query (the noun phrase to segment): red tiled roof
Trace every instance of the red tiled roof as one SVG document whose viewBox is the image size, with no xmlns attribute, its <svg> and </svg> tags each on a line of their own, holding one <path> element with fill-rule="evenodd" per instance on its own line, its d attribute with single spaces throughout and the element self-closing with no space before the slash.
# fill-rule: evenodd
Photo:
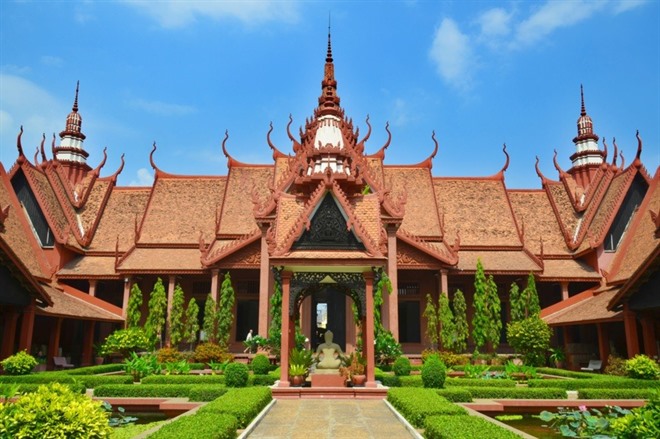
<svg viewBox="0 0 660 439">
<path fill-rule="evenodd" d="M 607 304 L 612 298 L 616 294 L 616 290 L 609 290 L 596 295 L 592 290 L 588 290 L 570 298 L 569 300 L 558 303 L 555 310 L 545 309 L 553 313 L 542 313 L 542 318 L 551 326 L 558 326 L 620 320 L 623 318 L 621 312 L 611 312 L 606 309 Z"/>
<path fill-rule="evenodd" d="M 460 229 L 461 246 L 520 246 L 521 244 L 503 181 L 499 179 L 466 179 L 435 178 L 434 182 L 436 199 L 440 215 L 444 217 L 445 235 L 451 240 Z"/>
<path fill-rule="evenodd" d="M 106 278 L 121 277 L 121 275 L 115 272 L 115 256 L 104 256 L 89 255 L 85 256 L 80 256 L 66 263 L 64 267 L 59 270 L 57 274 L 58 278 L 69 279 L 79 278 L 84 279 L 92 277 L 99 277 Z"/>
<path fill-rule="evenodd" d="M 442 236 L 436 205 L 436 201 L 430 169 L 424 168 L 409 167 L 403 168 L 386 166 L 383 170 L 386 186 L 391 186 L 391 196 L 396 199 L 399 195 L 406 197 L 405 214 L 401 226 L 414 235 L 425 237 L 433 236 L 435 237 Z"/>
<path fill-rule="evenodd" d="M 62 286 L 57 288 L 51 285 L 42 284 L 44 288 L 53 301 L 53 306 L 43 309 L 37 308 L 39 314 L 64 317 L 85 320 L 96 320 L 118 322 L 123 322 L 122 309 L 101 300 L 78 291 L 68 286 Z M 66 288 L 68 293 L 63 291 L 59 288 Z"/>
<path fill-rule="evenodd" d="M 562 281 L 599 281 L 602 276 L 590 266 L 582 261 L 571 259 L 545 259 L 543 265 L 543 272 L 539 274 L 539 279 L 543 281 L 561 280 Z"/>
<path fill-rule="evenodd" d="M 200 260 L 201 254 L 199 248 L 136 248 L 127 253 L 126 258 L 121 261 L 117 270 L 123 272 L 133 272 L 154 273 L 169 272 L 173 273 L 190 272 L 202 272 L 204 268 Z"/>
<path fill-rule="evenodd" d="M 96 179 L 92 188 L 90 189 L 89 194 L 85 203 L 77 212 L 80 216 L 81 221 L 86 235 L 89 233 L 93 233 L 100 214 L 102 213 L 103 203 L 107 201 L 108 194 L 112 189 L 112 185 L 111 181 L 107 180 Z"/>
<path fill-rule="evenodd" d="M 512 190 L 508 192 L 514 212 L 518 220 L 519 227 L 524 228 L 525 247 L 537 255 L 541 253 L 541 238 L 543 242 L 543 255 L 564 255 L 569 253 L 564 237 L 547 195 L 544 190 L 532 191 L 522 191 Z"/>
<path fill-rule="evenodd" d="M 227 184 L 222 206 L 222 211 L 218 233 L 224 235 L 243 235 L 252 232 L 257 226 L 254 216 L 252 198 L 253 190 L 257 192 L 258 199 L 262 200 L 270 196 L 269 186 L 272 186 L 274 168 L 270 166 L 252 167 L 240 165 L 231 167 L 227 179 Z"/>
<path fill-rule="evenodd" d="M 21 167 L 40 205 L 58 242 L 63 242 L 69 232 L 69 225 L 62 207 L 57 199 L 56 195 L 45 174 L 26 162 Z"/>
<path fill-rule="evenodd" d="M 459 260 L 456 268 L 467 273 L 476 272 L 477 260 L 480 259 L 486 273 L 522 273 L 527 274 L 532 271 L 537 272 L 541 271 L 541 267 L 535 262 L 523 250 L 501 251 L 493 251 L 485 250 L 481 251 L 463 250 L 459 250 Z"/>
<path fill-rule="evenodd" d="M 560 225 L 565 234 L 565 239 L 566 239 L 572 242 L 573 237 L 581 217 L 581 214 L 576 212 L 570 198 L 562 184 L 558 182 L 548 182 L 544 185 L 548 195 L 555 210 L 556 214 L 560 221 Z"/>
</svg>

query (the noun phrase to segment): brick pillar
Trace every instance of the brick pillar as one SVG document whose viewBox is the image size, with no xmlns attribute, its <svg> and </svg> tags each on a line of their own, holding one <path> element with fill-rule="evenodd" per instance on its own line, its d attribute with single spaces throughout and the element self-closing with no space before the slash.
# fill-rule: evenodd
<svg viewBox="0 0 660 439">
<path fill-rule="evenodd" d="M 54 368 L 53 357 L 59 356 L 59 350 L 61 331 L 63 320 L 60 316 L 52 319 L 52 326 L 49 338 L 48 350 L 47 355 L 47 361 L 48 369 Z"/>
<path fill-rule="evenodd" d="M 564 281 L 566 282 L 560 282 L 561 288 L 562 300 L 567 300 L 569 297 L 569 282 Z"/>
<path fill-rule="evenodd" d="M 176 275 L 168 275 L 168 282 L 167 302 L 166 313 L 165 336 L 165 346 L 171 347 L 170 342 L 171 330 L 170 319 L 173 301 L 173 297 L 176 283 Z"/>
<path fill-rule="evenodd" d="M 384 306 L 387 310 L 386 317 L 386 328 L 391 331 L 395 339 L 399 341 L 398 312 L 398 284 L 397 261 L 397 249 L 396 228 L 388 227 L 387 237 L 388 241 L 388 250 L 387 273 L 392 285 L 392 292 L 389 294 L 383 291 Z"/>
<path fill-rule="evenodd" d="M 218 293 L 219 273 L 219 269 L 212 269 L 211 271 L 212 275 L 211 282 L 211 289 L 210 293 L 214 301 L 217 303 L 218 297 Z"/>
<path fill-rule="evenodd" d="M 122 310 L 122 314 L 125 320 L 126 320 L 128 309 L 128 304 L 130 295 L 130 291 L 132 286 L 132 279 L 129 277 L 125 277 L 124 280 L 124 288 L 123 297 Z"/>
<path fill-rule="evenodd" d="M 16 329 L 18 321 L 19 315 L 15 308 L 11 307 L 4 313 L 5 320 L 4 325 L 2 344 L 0 348 L 0 360 L 11 356 L 14 352 L 16 333 Z"/>
<path fill-rule="evenodd" d="M 627 354 L 629 358 L 631 358 L 640 353 L 636 320 L 636 314 L 629 309 L 628 303 L 625 303 L 623 307 L 624 326 L 625 332 L 627 350 Z"/>
<path fill-rule="evenodd" d="M 447 297 L 449 292 L 448 289 L 448 270 L 444 269 L 440 269 L 440 291 L 439 293 L 443 294 Z"/>
<path fill-rule="evenodd" d="M 83 342 L 82 351 L 81 366 L 88 366 L 93 364 L 93 349 L 94 337 L 95 321 L 83 321 Z"/>
<path fill-rule="evenodd" d="M 658 351 L 657 347 L 655 327 L 655 321 L 652 316 L 648 315 L 644 315 L 641 320 L 642 328 L 642 335 L 644 350 L 644 354 L 652 358 L 658 355 Z"/>
<path fill-rule="evenodd" d="M 266 236 L 267 228 L 263 227 L 261 229 L 261 236 L 259 285 L 258 331 L 257 333 L 263 337 L 268 337 L 268 317 L 270 302 L 269 303 L 270 280 L 271 274 L 270 269 L 268 247 Z"/>
<path fill-rule="evenodd" d="M 89 282 L 89 293 L 87 293 L 91 296 L 95 296 L 96 294 L 97 280 L 95 279 L 90 279 Z"/>
<path fill-rule="evenodd" d="M 24 308 L 21 326 L 20 336 L 19 343 L 19 350 L 25 350 L 30 353 L 32 342 L 33 335 L 35 314 L 35 310 L 36 306 L 33 299 L 31 303 Z"/>
<path fill-rule="evenodd" d="M 609 345 L 608 330 L 604 323 L 598 323 L 597 326 L 598 342 L 600 358 L 602 362 L 603 368 L 607 365 L 607 360 L 609 356 Z"/>
<path fill-rule="evenodd" d="M 290 385 L 288 373 L 289 365 L 290 336 L 289 332 L 293 329 L 290 324 L 289 310 L 290 288 L 290 284 L 292 276 L 291 272 L 284 271 L 281 273 L 282 285 L 282 312 L 281 335 L 280 370 L 280 378 L 279 387 L 289 387 Z"/>
<path fill-rule="evenodd" d="M 364 342 L 363 351 L 366 357 L 367 362 L 366 379 L 365 387 L 376 387 L 375 376 L 374 370 L 375 366 L 374 329 L 375 329 L 374 320 L 374 309 L 373 286 L 374 276 L 372 272 L 364 272 L 363 275 L 365 280 L 366 300 L 366 320 L 364 330 Z"/>
</svg>

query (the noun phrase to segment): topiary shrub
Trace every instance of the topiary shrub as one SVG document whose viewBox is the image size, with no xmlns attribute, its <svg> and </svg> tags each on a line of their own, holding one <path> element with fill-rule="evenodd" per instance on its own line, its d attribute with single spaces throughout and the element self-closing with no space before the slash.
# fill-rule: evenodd
<svg viewBox="0 0 660 439">
<path fill-rule="evenodd" d="M 184 355 L 175 348 L 166 348 L 159 349 L 156 354 L 157 356 L 158 362 L 162 364 L 167 363 L 173 363 L 178 362 L 184 359 Z"/>
<path fill-rule="evenodd" d="M 446 377 L 446 367 L 440 360 L 438 356 L 433 355 L 428 357 L 422 368 L 422 381 L 425 388 L 443 388 Z"/>
<path fill-rule="evenodd" d="M 252 371 L 253 369 L 254 374 L 262 375 L 267 374 L 270 370 L 270 361 L 266 355 L 262 354 L 257 354 L 253 359 L 251 363 Z"/>
<path fill-rule="evenodd" d="M 102 407 L 100 401 L 94 401 L 85 395 L 73 393 L 68 387 L 58 383 L 52 383 L 47 386 L 40 386 L 37 392 L 23 396 L 14 403 L 4 405 L 0 404 L 0 414 L 2 437 L 27 438 L 95 438 L 109 437 L 112 433 L 112 429 L 109 425 L 107 414 Z"/>
<path fill-rule="evenodd" d="M 242 363 L 231 363 L 226 366 L 224 373 L 225 377 L 225 382 L 226 386 L 231 387 L 243 387 L 247 386 L 248 381 L 249 371 L 248 366 Z"/>
<path fill-rule="evenodd" d="M 149 351 L 152 345 L 143 328 L 137 327 L 132 327 L 130 328 L 116 330 L 107 337 L 100 350 L 101 355 L 107 355 L 118 354 L 125 358 L 129 356 L 132 352 Z"/>
<path fill-rule="evenodd" d="M 21 351 L 5 359 L 0 362 L 4 371 L 9 375 L 24 375 L 29 374 L 38 363 L 34 357 L 25 351 Z"/>
<path fill-rule="evenodd" d="M 537 315 L 523 320 L 511 322 L 507 324 L 507 341 L 517 352 L 523 355 L 525 364 L 532 366 L 541 366 L 545 364 L 545 354 L 548 350 L 552 333 L 551 327 Z"/>
<path fill-rule="evenodd" d="M 227 360 L 233 360 L 233 356 L 225 351 L 222 347 L 215 343 L 206 342 L 208 343 L 202 343 L 197 346 L 195 350 L 194 360 L 198 362 L 204 363 L 215 362 L 221 363 Z"/>
<path fill-rule="evenodd" d="M 635 357 L 626 361 L 626 368 L 627 376 L 632 378 L 652 380 L 660 378 L 660 366 L 653 360 L 645 355 L 636 355 Z"/>
<path fill-rule="evenodd" d="M 411 369 L 411 365 L 410 360 L 406 357 L 400 355 L 394 362 L 392 369 L 396 376 L 406 376 L 410 375 Z"/>
</svg>

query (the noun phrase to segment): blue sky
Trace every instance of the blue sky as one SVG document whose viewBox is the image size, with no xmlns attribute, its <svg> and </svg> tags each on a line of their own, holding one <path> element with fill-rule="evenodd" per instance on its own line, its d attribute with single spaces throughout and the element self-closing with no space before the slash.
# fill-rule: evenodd
<svg viewBox="0 0 660 439">
<path fill-rule="evenodd" d="M 385 124 L 389 121 L 393 137 L 385 163 L 418 163 L 433 151 L 431 132 L 435 130 L 440 147 L 432 172 L 439 176 L 488 176 L 503 166 L 502 144 L 506 142 L 512 161 L 505 178 L 510 188 L 540 188 L 534 168 L 536 154 L 547 177 L 557 178 L 552 162 L 553 150 L 558 149 L 560 164 L 568 170 L 580 107 L 580 83 L 584 84 L 587 111 L 594 120 L 595 132 L 611 144 L 614 136 L 629 164 L 636 151 L 635 130 L 639 129 L 644 142 L 643 161 L 652 174 L 660 161 L 660 1 L 593 1 L 509 2 L 487 1 L 322 2 L 256 1 L 248 2 L 0 1 L 0 159 L 7 169 L 16 160 L 16 135 L 24 124 L 23 146 L 30 160 L 44 131 L 48 139 L 62 130 L 73 100 L 76 81 L 80 80 L 80 106 L 90 166 L 97 166 L 107 145 L 109 158 L 102 175 L 114 173 L 124 152 L 127 164 L 118 182 L 122 185 L 150 183 L 153 175 L 148 156 L 154 139 L 158 146 L 154 161 L 165 172 L 206 175 L 225 174 L 228 168 L 220 146 L 225 130 L 229 130 L 228 150 L 236 160 L 253 163 L 271 163 L 271 152 L 265 139 L 271 120 L 274 124 L 273 141 L 284 152 L 292 151 L 285 130 L 291 113 L 295 132 L 310 117 L 319 97 L 326 47 L 328 13 L 332 18 L 332 42 L 339 96 L 348 116 L 366 133 L 365 116 L 370 115 L 373 132 L 366 151 L 376 151 L 386 140 Z"/>
</svg>

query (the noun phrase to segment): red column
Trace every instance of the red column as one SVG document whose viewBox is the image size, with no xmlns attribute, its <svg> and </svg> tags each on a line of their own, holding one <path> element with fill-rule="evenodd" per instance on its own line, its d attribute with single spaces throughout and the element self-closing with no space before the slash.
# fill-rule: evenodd
<svg viewBox="0 0 660 439">
<path fill-rule="evenodd" d="M 91 296 L 95 296 L 96 293 L 97 281 L 96 279 L 90 279 L 89 282 L 89 290 L 88 294 Z"/>
<path fill-rule="evenodd" d="M 16 328 L 19 315 L 15 308 L 9 308 L 4 314 L 5 319 L 3 334 L 2 345 L 0 351 L 0 359 L 6 358 L 12 355 L 14 350 L 16 334 Z"/>
<path fill-rule="evenodd" d="M 126 320 L 128 309 L 128 305 L 130 293 L 131 286 L 131 278 L 129 277 L 125 277 L 124 280 L 123 302 L 122 305 L 122 314 L 125 320 Z"/>
<path fill-rule="evenodd" d="M 59 349 L 61 330 L 63 319 L 58 317 L 52 319 L 52 327 L 49 339 L 48 349 L 47 356 L 47 360 L 48 368 L 51 369 L 54 367 L 53 361 L 53 357 L 59 356 Z"/>
<path fill-rule="evenodd" d="M 627 350 L 627 354 L 629 358 L 631 358 L 640 353 L 636 320 L 636 314 L 629 309 L 628 303 L 625 303 L 623 309 L 624 325 L 626 341 Z"/>
<path fill-rule="evenodd" d="M 33 333 L 35 314 L 35 304 L 33 299 L 32 303 L 24 308 L 22 321 L 21 326 L 20 338 L 19 343 L 19 350 L 26 350 L 29 354 L 31 349 Z"/>
<path fill-rule="evenodd" d="M 387 311 L 386 316 L 386 328 L 390 330 L 397 341 L 399 340 L 398 311 L 398 283 L 397 260 L 397 246 L 396 229 L 388 226 L 388 252 L 387 273 L 392 285 L 392 291 L 390 295 L 383 291 L 384 307 Z"/>
<path fill-rule="evenodd" d="M 606 328 L 604 323 L 597 323 L 597 328 L 598 340 L 600 359 L 602 361 L 603 369 L 607 364 L 607 360 L 609 356 L 609 341 L 607 328 Z"/>
<path fill-rule="evenodd" d="M 289 314 L 290 284 L 292 273 L 290 272 L 281 272 L 282 286 L 282 312 L 281 335 L 280 369 L 281 367 L 279 387 L 289 387 L 290 385 L 288 374 L 289 364 L 289 352 L 290 348 L 289 344 L 291 327 Z"/>
<path fill-rule="evenodd" d="M 211 284 L 211 290 L 210 292 L 212 297 L 215 302 L 217 302 L 218 296 L 218 287 L 219 273 L 219 269 L 212 269 L 211 271 L 212 275 Z"/>
<path fill-rule="evenodd" d="M 170 343 L 171 329 L 170 320 L 173 301 L 174 289 L 175 291 L 176 275 L 169 275 L 168 291 L 167 302 L 166 327 L 165 334 L 165 346 L 171 347 Z"/>
<path fill-rule="evenodd" d="M 83 342 L 82 351 L 81 366 L 88 366 L 93 364 L 93 349 L 95 321 L 83 321 Z"/>
<path fill-rule="evenodd" d="M 372 272 L 364 272 L 363 275 L 365 280 L 366 298 L 366 320 L 364 330 L 364 352 L 367 361 L 366 380 L 365 387 L 376 387 L 374 368 L 375 368 L 374 330 L 374 311 L 373 286 L 374 276 Z"/>
<path fill-rule="evenodd" d="M 658 355 L 657 343 L 656 342 L 655 322 L 652 316 L 644 315 L 641 320 L 642 328 L 642 336 L 644 348 L 644 353 L 648 356 L 652 358 Z"/>
<path fill-rule="evenodd" d="M 260 263 L 259 286 L 259 304 L 258 313 L 259 317 L 257 334 L 261 335 L 263 337 L 267 337 L 268 333 L 268 327 L 269 297 L 270 266 L 269 261 L 268 245 L 266 239 L 267 227 L 261 227 L 261 244 Z"/>
</svg>

